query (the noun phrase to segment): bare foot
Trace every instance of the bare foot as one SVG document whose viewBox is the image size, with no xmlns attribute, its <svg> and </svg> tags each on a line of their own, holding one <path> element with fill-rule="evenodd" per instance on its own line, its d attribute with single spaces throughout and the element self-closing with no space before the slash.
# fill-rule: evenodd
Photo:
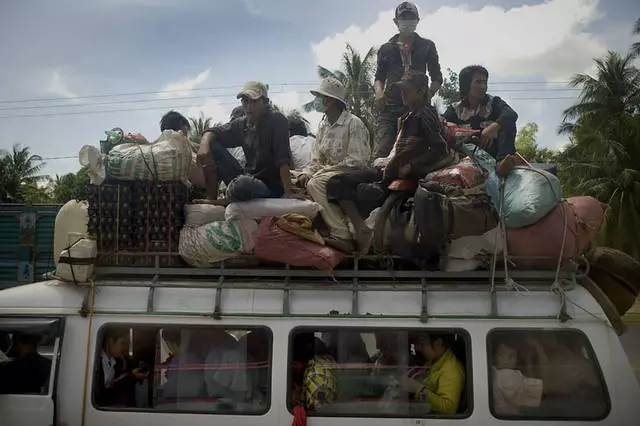
<svg viewBox="0 0 640 426">
<path fill-rule="evenodd" d="M 511 155 L 507 155 L 499 163 L 496 168 L 496 174 L 500 177 L 506 177 L 513 169 L 517 164 L 517 158 Z"/>
</svg>

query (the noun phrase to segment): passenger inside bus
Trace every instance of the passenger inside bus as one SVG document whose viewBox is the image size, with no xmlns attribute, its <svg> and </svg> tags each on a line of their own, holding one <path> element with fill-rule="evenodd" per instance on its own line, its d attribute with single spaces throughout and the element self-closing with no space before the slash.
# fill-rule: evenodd
<svg viewBox="0 0 640 426">
<path fill-rule="evenodd" d="M 337 389 L 334 371 L 336 362 L 324 342 L 308 331 L 294 336 L 293 358 L 294 362 L 293 370 L 298 372 L 297 377 L 302 381 L 294 384 L 294 392 L 298 397 L 295 405 L 301 404 L 309 411 L 315 411 L 335 402 Z"/>
<path fill-rule="evenodd" d="M 163 388 L 163 396 L 165 399 L 186 398 L 193 398 L 202 396 L 204 389 L 204 385 L 202 364 L 203 360 L 191 349 L 191 343 L 193 340 L 188 332 L 183 332 L 179 329 L 162 329 L 162 336 L 168 347 L 171 353 L 168 363 L 166 378 L 166 382 Z"/>
<path fill-rule="evenodd" d="M 0 394 L 40 394 L 48 380 L 51 368 L 51 361 L 38 353 L 38 346 L 42 338 L 40 334 L 33 334 L 13 333 L 11 341 L 11 346 L 6 355 L 10 360 L 6 362 L 0 363 Z"/>
</svg>

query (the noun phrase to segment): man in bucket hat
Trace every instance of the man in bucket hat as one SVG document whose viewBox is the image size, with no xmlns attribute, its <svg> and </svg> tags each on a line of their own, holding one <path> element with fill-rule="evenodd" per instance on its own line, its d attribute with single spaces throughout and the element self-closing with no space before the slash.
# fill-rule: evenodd
<svg viewBox="0 0 640 426">
<path fill-rule="evenodd" d="M 415 31 L 419 20 L 419 14 L 417 6 L 413 3 L 404 1 L 396 7 L 394 20 L 399 32 L 386 43 L 382 45 L 378 51 L 374 86 L 377 106 L 379 110 L 375 141 L 375 158 L 384 158 L 390 153 L 398 131 L 398 119 L 408 111 L 402 100 L 400 90 L 392 85 L 406 73 L 412 70 L 430 74 L 431 82 L 428 93 L 431 98 L 439 89 L 443 80 L 438 54 L 435 43 L 431 40 L 420 37 Z"/>
<path fill-rule="evenodd" d="M 227 200 L 217 204 L 223 204 L 229 201 L 247 201 L 254 198 L 277 198 L 282 197 L 297 198 L 298 196 L 291 182 L 290 173 L 291 156 L 289 142 L 289 130 L 288 120 L 280 113 L 272 110 L 268 96 L 268 87 L 261 82 L 248 81 L 236 97 L 241 100 L 244 116 L 235 119 L 224 125 L 207 129 L 202 138 L 197 158 L 198 164 L 204 168 L 209 200 L 217 200 L 219 180 L 223 180 L 228 187 Z M 247 159 L 244 169 L 227 149 L 241 146 Z M 231 188 L 235 189 L 232 194 Z"/>
<path fill-rule="evenodd" d="M 327 197 L 327 183 L 333 177 L 347 170 L 360 169 L 366 167 L 370 159 L 370 145 L 369 132 L 361 119 L 351 113 L 347 109 L 345 86 L 333 77 L 323 79 L 318 89 L 310 91 L 316 98 L 314 103 L 316 111 L 324 114 L 320 124 L 312 150 L 312 159 L 297 180 L 298 185 L 306 188 L 313 200 L 322 206 L 321 215 L 330 231 L 330 236 L 326 240 L 326 244 L 348 253 L 355 251 L 354 238 L 351 234 L 345 212 L 352 221 L 358 220 L 359 215 L 351 216 L 357 210 L 353 200 L 340 201 L 340 206 L 330 202 Z M 355 240 L 362 245 L 364 236 L 359 234 L 365 229 L 364 224 L 353 223 L 356 230 Z"/>
</svg>

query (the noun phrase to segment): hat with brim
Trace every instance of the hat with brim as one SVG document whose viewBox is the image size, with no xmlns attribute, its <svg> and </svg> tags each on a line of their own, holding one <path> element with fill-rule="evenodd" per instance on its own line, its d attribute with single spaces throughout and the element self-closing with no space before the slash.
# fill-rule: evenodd
<svg viewBox="0 0 640 426">
<path fill-rule="evenodd" d="M 244 84 L 243 88 L 237 95 L 237 99 L 240 99 L 244 97 L 247 97 L 253 100 L 256 100 L 262 98 L 268 98 L 268 86 L 260 82 L 256 81 L 249 81 Z"/>
<path fill-rule="evenodd" d="M 346 98 L 346 93 L 344 85 L 338 80 L 332 77 L 327 78 L 323 79 L 318 89 L 310 91 L 311 94 L 317 97 L 321 96 L 330 98 L 338 100 L 346 106 L 347 105 Z"/>
</svg>

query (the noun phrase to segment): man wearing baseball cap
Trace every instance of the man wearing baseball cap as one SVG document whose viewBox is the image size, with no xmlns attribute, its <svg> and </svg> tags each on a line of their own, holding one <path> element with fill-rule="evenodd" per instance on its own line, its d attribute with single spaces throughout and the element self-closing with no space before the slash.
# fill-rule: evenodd
<svg viewBox="0 0 640 426">
<path fill-rule="evenodd" d="M 431 98 L 441 86 L 443 79 L 436 46 L 433 41 L 421 37 L 415 33 L 416 28 L 419 21 L 419 13 L 416 5 L 410 2 L 403 2 L 396 8 L 394 22 L 400 31 L 386 43 L 382 45 L 378 51 L 377 66 L 375 77 L 375 89 L 376 103 L 379 109 L 377 124 L 375 158 L 384 158 L 390 153 L 398 131 L 398 118 L 408 111 L 402 101 L 402 97 L 398 88 L 393 87 L 393 83 L 399 81 L 402 76 L 412 70 L 424 73 L 428 72 L 432 81 L 428 93 Z"/>
<path fill-rule="evenodd" d="M 291 152 L 290 154 L 288 120 L 280 113 L 272 110 L 268 96 L 268 87 L 261 82 L 248 81 L 236 97 L 241 100 L 244 116 L 235 119 L 224 125 L 207 129 L 202 138 L 197 158 L 198 164 L 204 168 L 209 200 L 217 200 L 219 180 L 224 181 L 228 188 L 226 201 L 247 201 L 254 198 L 278 198 L 282 196 L 296 198 L 297 196 L 290 179 Z M 227 149 L 241 146 L 247 159 L 244 169 Z"/>
<path fill-rule="evenodd" d="M 400 90 L 402 98 L 408 112 L 399 119 L 399 130 L 393 156 L 385 169 L 383 182 L 387 183 L 395 179 L 419 179 L 431 171 L 444 166 L 449 159 L 447 144 L 442 133 L 442 124 L 439 117 L 430 105 L 429 80 L 426 74 L 416 71 L 410 71 L 394 84 L 394 88 Z"/>
<path fill-rule="evenodd" d="M 312 158 L 310 164 L 305 167 L 297 182 L 299 186 L 305 187 L 312 199 L 323 207 L 320 213 L 330 232 L 330 236 L 324 240 L 327 244 L 342 251 L 350 253 L 357 247 L 363 251 L 367 250 L 368 235 L 365 235 L 366 227 L 353 200 L 329 200 L 327 189 L 330 179 L 347 171 L 365 169 L 370 159 L 370 149 L 369 132 L 361 119 L 347 110 L 346 93 L 344 85 L 337 79 L 330 77 L 322 80 L 321 85 L 310 93 L 316 97 L 314 104 L 316 111 L 324 114 L 320 124 L 312 150 Z M 351 234 L 345 214 L 352 220 L 356 231 L 355 236 Z M 354 189 L 358 182 L 353 182 Z M 377 180 L 375 174 L 372 181 Z M 332 201 L 338 201 L 337 205 Z"/>
</svg>

